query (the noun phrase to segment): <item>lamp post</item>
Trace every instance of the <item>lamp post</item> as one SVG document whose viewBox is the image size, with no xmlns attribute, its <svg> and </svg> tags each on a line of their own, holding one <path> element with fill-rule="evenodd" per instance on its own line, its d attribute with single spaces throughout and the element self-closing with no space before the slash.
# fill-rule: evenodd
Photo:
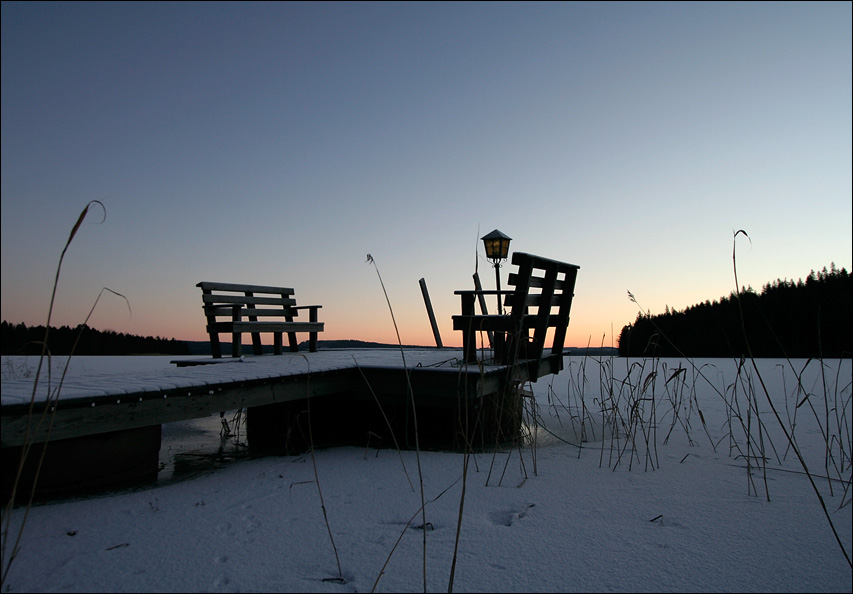
<svg viewBox="0 0 853 594">
<path fill-rule="evenodd" d="M 486 257 L 492 261 L 496 271 L 496 284 L 498 292 L 498 313 L 502 316 L 502 301 L 500 293 L 500 261 L 507 259 L 511 238 L 496 229 L 481 238 L 484 242 Z"/>
</svg>

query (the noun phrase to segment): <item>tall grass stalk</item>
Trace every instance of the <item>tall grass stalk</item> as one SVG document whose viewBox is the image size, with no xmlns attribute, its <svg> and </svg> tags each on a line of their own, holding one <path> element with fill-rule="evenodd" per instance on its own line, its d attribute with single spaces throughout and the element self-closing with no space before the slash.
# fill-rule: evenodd
<svg viewBox="0 0 853 594">
<path fill-rule="evenodd" d="M 789 451 L 793 451 L 797 457 L 816 494 L 838 544 L 849 564 L 850 557 L 839 537 L 826 508 L 825 503 L 816 485 L 794 436 L 796 409 L 794 415 L 788 414 L 789 425 L 786 426 L 770 397 L 769 391 L 759 370 L 747 339 L 747 357 L 738 364 L 736 381 L 724 390 L 717 388 L 704 372 L 655 326 L 658 333 L 650 342 L 650 346 L 654 346 L 654 340 L 667 340 L 679 354 L 690 362 L 696 375 L 703 378 L 723 399 L 726 406 L 728 432 L 723 438 L 729 437 L 730 451 L 736 449 L 746 461 L 751 490 L 755 492 L 751 469 L 754 461 L 760 463 L 765 479 L 765 492 L 769 500 L 769 492 L 766 475 L 768 446 L 780 460 L 774 444 L 768 437 L 755 394 L 758 388 L 763 392 L 772 413 L 785 436 Z M 850 433 L 848 409 L 850 398 L 845 402 L 830 402 L 823 368 L 821 379 L 824 386 L 824 410 L 822 418 L 814 407 L 808 392 L 804 390 L 805 395 L 796 407 L 808 404 L 820 428 L 828 450 L 838 447 L 839 464 L 835 462 L 836 455 L 831 451 L 826 453 L 824 463 L 827 477 L 834 469 L 845 488 L 841 506 L 846 505 L 850 481 L 840 476 L 843 470 L 850 467 L 849 461 L 850 439 L 842 439 L 841 435 Z M 737 278 L 736 251 L 736 239 L 741 234 L 748 238 L 746 231 L 740 230 L 734 233 L 733 263 L 737 296 L 741 298 L 740 285 Z M 735 434 L 735 420 L 739 424 L 747 443 L 744 452 Z M 744 366 L 748 360 L 758 382 L 757 387 L 744 371 Z M 831 419 L 830 410 L 835 410 L 836 432 L 831 436 L 828 427 Z M 740 299 L 737 299 L 741 320 L 741 330 L 746 340 L 744 316 Z M 738 396 L 740 390 L 746 398 L 745 408 L 741 409 Z M 619 420 L 629 433 L 636 425 L 626 424 L 620 414 Z M 629 291 L 630 300 L 637 304 L 635 296 Z M 609 411 L 610 407 L 602 406 L 602 411 Z M 699 409 L 700 417 L 704 425 L 704 417 Z M 798 390 L 802 381 L 798 375 Z M 705 425 L 705 430 L 710 440 L 710 434 Z"/>
<path fill-rule="evenodd" d="M 472 434 L 470 425 L 469 406 L 470 399 L 467 390 L 468 382 L 464 381 L 460 383 L 466 388 L 462 394 L 457 394 L 462 398 L 457 398 L 457 407 L 461 416 L 459 420 L 460 426 L 463 430 L 463 436 L 464 449 L 463 453 L 462 486 L 458 508 L 456 529 L 454 539 L 454 545 L 448 582 L 448 593 L 453 592 L 453 588 L 457 566 L 459 545 L 461 536 L 467 490 L 467 482 L 469 466 L 473 450 L 473 440 L 482 419 L 482 406 L 478 412 Z M 468 365 L 467 360 L 460 368 L 460 375 L 468 375 Z M 481 365 L 479 368 L 481 376 L 485 373 Z M 482 399 L 482 386 L 478 395 Z"/>
<path fill-rule="evenodd" d="M 737 263 L 736 252 L 738 236 L 742 234 L 749 239 L 748 234 L 742 229 L 734 232 L 732 254 L 734 277 L 738 298 L 737 300 L 741 323 L 741 328 L 749 358 L 770 408 L 787 440 L 798 459 L 816 495 L 827 520 L 838 544 L 849 565 L 853 568 L 853 562 L 840 537 L 829 513 L 824 500 L 817 486 L 805 460 L 799 448 L 793 441 L 778 411 L 773 403 L 766 385 L 755 361 L 745 328 L 745 320 L 740 297 L 740 287 L 737 276 Z"/>
<path fill-rule="evenodd" d="M 306 398 L 307 414 L 307 420 L 309 443 L 309 448 L 316 485 L 326 528 L 328 533 L 335 558 L 338 572 L 338 577 L 334 581 L 341 583 L 345 583 L 339 556 L 331 528 L 320 482 L 315 453 L 312 425 L 312 419 L 310 405 L 312 397 L 310 387 L 310 362 L 305 355 L 300 355 L 306 362 L 308 369 L 306 384 L 307 400 Z"/>
<path fill-rule="evenodd" d="M 448 582 L 448 593 L 452 593 L 458 558 L 458 549 L 461 536 L 462 525 L 467 487 L 467 480 L 469 464 L 471 456 L 470 448 L 466 447 L 463 458 L 462 486 L 457 516 L 457 522 L 454 543 L 454 548 L 451 563 L 451 567 Z"/>
<path fill-rule="evenodd" d="M 603 441 L 599 450 L 599 467 L 605 463 L 614 470 L 623 464 L 629 468 L 644 457 L 648 468 L 655 457 L 656 426 L 668 427 L 663 443 L 667 443 L 679 425 L 691 446 L 696 445 L 693 436 L 696 414 L 713 450 L 728 439 L 729 456 L 743 460 L 746 466 L 748 493 L 758 495 L 762 487 L 756 479 L 763 479 L 763 496 L 770 500 L 769 471 L 797 472 L 769 466 L 773 457 L 780 466 L 789 452 L 794 452 L 818 499 L 836 540 L 849 564 L 850 558 L 829 516 L 825 502 L 814 479 L 826 480 L 831 497 L 841 488 L 839 510 L 853 503 L 853 483 L 849 474 L 852 468 L 853 434 L 851 430 L 851 412 L 853 408 L 852 382 L 842 378 L 840 360 L 833 387 L 828 364 L 819 358 L 820 370 L 813 386 L 805 385 L 804 375 L 812 360 L 799 368 L 787 357 L 787 367 L 782 364 L 783 392 L 787 414 L 783 422 L 751 351 L 733 362 L 736 377 L 729 383 L 717 367 L 709 363 L 699 364 L 685 354 L 655 325 L 656 334 L 647 347 L 652 354 L 639 360 L 625 359 L 624 377 L 618 376 L 611 362 L 599 361 L 599 392 L 591 398 L 601 419 L 600 427 Z M 825 448 L 822 458 L 826 473 L 819 476 L 810 472 L 796 438 L 795 430 L 801 418 L 801 406 L 818 425 Z M 725 419 L 721 436 L 715 441 L 711 434 L 697 396 L 700 381 L 716 393 L 724 406 Z M 569 366 L 568 401 L 585 402 L 583 391 L 588 387 L 583 361 L 579 367 Z M 659 341 L 667 341 L 690 366 L 671 369 L 653 353 Z M 765 418 L 771 413 L 784 434 L 786 447 L 784 452 L 777 448 Z M 789 366 L 796 382 L 789 390 L 786 372 Z M 640 311 L 655 323 L 650 313 L 640 306 Z M 549 392 L 549 408 L 557 409 Z M 629 299 L 639 306 L 636 297 L 629 291 Z M 741 310 L 741 326 L 745 336 L 743 314 Z M 736 286 L 736 255 L 733 250 Z"/>
<path fill-rule="evenodd" d="M 416 510 L 406 523 L 383 564 L 370 592 L 375 592 L 380 580 L 385 573 L 388 564 L 393 554 L 409 527 L 418 515 L 422 513 L 423 507 L 429 503 L 434 503 L 439 499 L 461 480 L 461 477 L 449 485 L 435 497 L 429 501 L 423 503 L 421 507 Z M 426 533 L 426 523 L 422 527 Z"/>
<path fill-rule="evenodd" d="M 415 438 L 415 448 L 420 488 L 422 523 L 425 528 L 427 524 L 425 512 L 426 506 L 424 492 L 423 475 L 420 456 L 418 425 L 416 406 L 410 377 L 405 357 L 405 353 L 393 309 L 377 264 L 371 254 L 367 254 L 367 262 L 372 264 L 376 272 L 386 300 L 395 330 L 406 375 L 408 396 L 411 406 Z M 423 529 L 423 568 L 422 575 L 424 592 L 427 592 L 427 574 L 426 529 Z"/>
<path fill-rule="evenodd" d="M 106 209 L 101 201 L 93 200 L 86 205 L 79 215 L 62 250 L 56 270 L 52 289 L 44 335 L 30 399 L 24 443 L 9 498 L 3 510 L 2 527 L 2 544 L 0 544 L 0 591 L 6 582 L 10 570 L 20 548 L 20 543 L 37 488 L 38 480 L 44 460 L 62 387 L 70 362 L 83 330 L 82 325 L 66 361 L 57 389 L 51 393 L 51 381 L 52 375 L 49 345 L 48 340 L 62 265 L 66 254 L 80 227 L 88 215 L 91 206 L 99 205 L 103 213 L 102 223 L 106 217 Z M 11 518 L 26 461 L 34 444 L 33 436 L 44 422 L 48 423 L 45 440 L 36 468 L 31 489 L 20 526 L 14 532 L 14 543 L 8 542 L 12 537 Z M 43 367 L 46 358 L 48 381 L 45 406 L 34 428 L 34 409 Z M 123 296 L 106 288 L 102 288 L 83 324 L 88 322 L 102 294 L 107 291 Z"/>
<path fill-rule="evenodd" d="M 367 385 L 382 415 L 393 441 L 406 477 L 413 492 L 414 492 L 414 487 L 404 462 L 399 444 L 390 422 L 376 394 L 363 371 L 353 355 L 353 360 Z"/>
</svg>

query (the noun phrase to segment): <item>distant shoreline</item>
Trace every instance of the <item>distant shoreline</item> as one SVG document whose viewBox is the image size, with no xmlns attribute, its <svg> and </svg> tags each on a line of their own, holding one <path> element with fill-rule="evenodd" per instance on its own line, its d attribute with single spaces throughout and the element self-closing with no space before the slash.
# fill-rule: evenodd
<svg viewBox="0 0 853 594">
<path fill-rule="evenodd" d="M 360 349 L 400 349 L 400 344 L 382 343 L 349 339 L 351 340 L 317 340 L 317 350 Z M 609 356 L 618 356 L 618 348 L 614 347 L 564 347 L 564 354 L 568 356 L 598 355 Z M 184 341 L 189 346 L 191 355 L 207 355 L 211 354 L 209 341 Z M 432 345 L 402 345 L 407 349 L 435 349 L 440 348 Z M 230 352 L 231 342 L 222 342 L 221 347 L 224 352 Z M 308 341 L 304 341 L 299 344 L 299 351 L 308 351 Z M 264 352 L 270 354 L 273 350 L 273 345 L 264 345 Z M 244 344 L 244 353 L 251 349 L 251 345 Z M 444 347 L 448 348 L 462 348 L 460 347 Z"/>
</svg>

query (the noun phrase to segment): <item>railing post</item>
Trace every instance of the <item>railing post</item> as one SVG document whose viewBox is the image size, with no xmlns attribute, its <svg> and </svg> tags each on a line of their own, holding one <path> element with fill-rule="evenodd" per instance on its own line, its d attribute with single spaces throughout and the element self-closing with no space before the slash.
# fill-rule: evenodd
<svg viewBox="0 0 853 594">
<path fill-rule="evenodd" d="M 440 335 L 439 330 L 434 313 L 426 284 L 425 279 L 421 278 L 419 282 L 425 304 L 437 347 L 442 348 L 443 344 Z"/>
<path fill-rule="evenodd" d="M 485 297 L 482 293 L 482 287 L 478 272 L 474 272 L 473 278 L 476 291 L 478 291 L 478 299 L 482 315 L 488 315 L 488 312 Z M 486 331 L 490 346 L 494 349 L 494 339 L 492 331 Z M 499 304 L 502 297 L 499 293 L 497 297 Z"/>
</svg>

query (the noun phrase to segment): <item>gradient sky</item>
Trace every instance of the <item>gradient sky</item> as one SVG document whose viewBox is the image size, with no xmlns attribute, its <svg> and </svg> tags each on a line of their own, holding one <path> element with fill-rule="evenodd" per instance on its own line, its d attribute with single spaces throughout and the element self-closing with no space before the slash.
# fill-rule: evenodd
<svg viewBox="0 0 853 594">
<path fill-rule="evenodd" d="M 2 320 L 33 325 L 45 323 L 57 264 L 74 221 L 90 200 L 101 200 L 107 212 L 91 211 L 64 259 L 52 324 L 83 323 L 103 286 L 126 296 L 131 305 L 107 292 L 88 323 L 97 329 L 191 340 L 205 340 L 199 280 L 291 286 L 303 304 L 323 304 L 324 338 L 397 342 L 387 303 L 368 253 L 376 260 L 405 344 L 434 344 L 418 281 L 425 277 L 446 346 L 462 343 L 449 318 L 461 310 L 456 289 L 470 289 L 476 264 L 486 288 L 494 287 L 494 269 L 482 257 L 481 236 L 496 228 L 513 238 L 512 248 L 580 265 L 568 345 L 609 345 L 638 312 L 627 291 L 653 314 L 727 296 L 735 287 L 732 269 L 733 232 L 744 228 L 752 242 L 737 239 L 740 284 L 757 288 L 777 278 L 800 279 L 832 262 L 851 271 L 851 111 L 851 3 L 276 3 L 50 3 L 2 2 Z"/>
</svg>

